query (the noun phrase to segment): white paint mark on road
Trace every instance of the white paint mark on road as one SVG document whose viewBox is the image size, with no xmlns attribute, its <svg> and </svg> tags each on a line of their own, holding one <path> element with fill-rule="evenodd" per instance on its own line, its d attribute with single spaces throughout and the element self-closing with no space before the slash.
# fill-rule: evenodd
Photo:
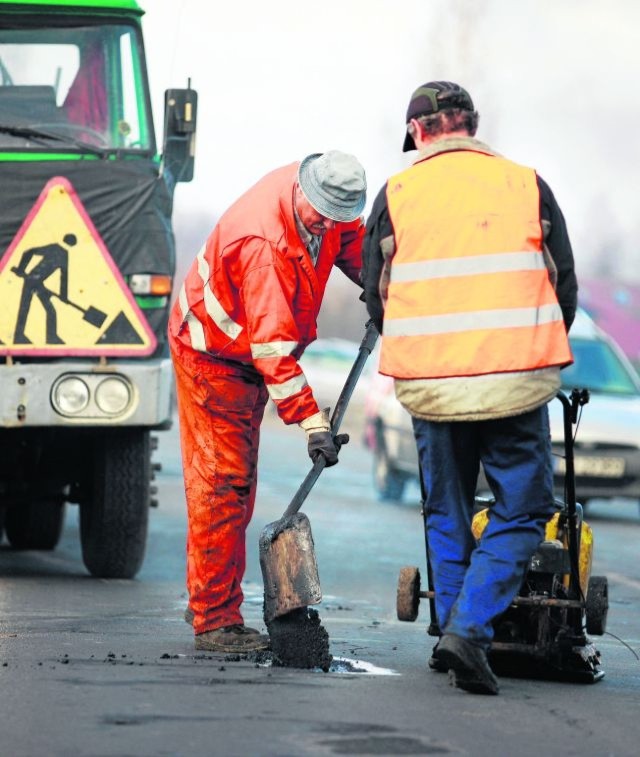
<svg viewBox="0 0 640 757">
<path fill-rule="evenodd" d="M 363 673 L 371 675 L 377 675 L 394 676 L 401 674 L 391 669 L 378 667 L 366 661 L 358 660 L 354 660 L 342 657 L 334 657 L 329 672 L 342 673 Z"/>
<path fill-rule="evenodd" d="M 333 656 L 332 662 L 328 671 L 323 671 L 320 667 L 311 669 L 311 672 L 316 672 L 325 674 L 329 673 L 348 674 L 352 673 L 385 676 L 397 676 L 401 674 L 391 669 L 378 667 L 366 661 Z M 257 663 L 256 667 L 267 668 L 272 667 L 272 659 L 267 659 L 266 661 Z M 295 666 L 288 667 L 288 669 L 293 669 Z"/>
</svg>

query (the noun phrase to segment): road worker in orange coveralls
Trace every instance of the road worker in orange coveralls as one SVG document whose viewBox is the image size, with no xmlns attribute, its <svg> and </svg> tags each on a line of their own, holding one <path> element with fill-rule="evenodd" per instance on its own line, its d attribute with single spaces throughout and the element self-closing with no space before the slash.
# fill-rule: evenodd
<svg viewBox="0 0 640 757">
<path fill-rule="evenodd" d="M 225 212 L 191 266 L 170 316 L 169 339 L 175 372 L 188 520 L 187 549 L 187 583 L 190 603 L 184 617 L 194 626 L 196 649 L 223 652 L 246 652 L 268 648 L 269 638 L 244 625 L 240 608 L 243 600 L 241 585 L 246 563 L 245 533 L 253 512 L 256 490 L 259 431 L 265 405 L 270 396 L 284 424 L 298 424 L 306 433 L 309 456 L 315 461 L 322 454 L 328 467 L 337 463 L 342 437 L 332 438 L 328 410 L 319 408 L 298 361 L 307 345 L 316 339 L 316 321 L 329 275 L 335 265 L 360 286 L 361 250 L 364 227 L 361 216 L 366 200 L 366 180 L 363 168 L 353 156 L 336 150 L 307 156 L 304 160 L 276 169 L 261 179 Z"/>
</svg>

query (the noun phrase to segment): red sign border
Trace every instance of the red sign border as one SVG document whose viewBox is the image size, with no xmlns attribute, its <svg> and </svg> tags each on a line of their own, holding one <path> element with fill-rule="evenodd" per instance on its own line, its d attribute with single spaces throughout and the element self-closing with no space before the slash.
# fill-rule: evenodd
<svg viewBox="0 0 640 757">
<path fill-rule="evenodd" d="M 56 176 L 49 180 L 33 205 L 0 262 L 0 276 L 9 261 L 15 249 L 24 237 L 52 189 L 57 186 L 61 186 L 66 190 L 68 195 L 126 298 L 136 314 L 150 342 L 149 346 L 143 349 L 97 345 L 93 347 L 76 348 L 64 345 L 43 348 L 26 345 L 25 348 L 0 344 L 0 354 L 14 357 L 25 356 L 55 356 L 116 357 L 147 356 L 153 353 L 157 346 L 157 339 L 111 256 L 105 244 L 69 180 L 62 176 Z"/>
</svg>

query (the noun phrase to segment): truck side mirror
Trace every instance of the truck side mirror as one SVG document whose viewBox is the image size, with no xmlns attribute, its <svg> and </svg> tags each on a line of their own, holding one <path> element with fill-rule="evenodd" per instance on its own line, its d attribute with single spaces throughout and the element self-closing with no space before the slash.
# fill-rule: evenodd
<svg viewBox="0 0 640 757">
<path fill-rule="evenodd" d="M 197 92 L 190 88 L 190 81 L 187 89 L 170 89 L 165 91 L 164 130 L 163 161 L 165 170 L 169 172 L 175 182 L 188 182 L 192 180 L 194 173 L 195 145 L 197 112 Z"/>
</svg>

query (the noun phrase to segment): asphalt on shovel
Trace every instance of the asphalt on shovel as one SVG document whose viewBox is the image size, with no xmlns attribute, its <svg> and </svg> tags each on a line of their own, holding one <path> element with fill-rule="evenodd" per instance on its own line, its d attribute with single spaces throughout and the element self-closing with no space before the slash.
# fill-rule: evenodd
<svg viewBox="0 0 640 757">
<path fill-rule="evenodd" d="M 299 510 L 325 466 L 325 457 L 320 455 L 309 472 L 280 519 L 266 525 L 259 538 L 259 555 L 265 589 L 264 598 L 264 621 L 268 623 L 295 610 L 319 603 L 322 597 L 310 523 L 306 515 Z M 337 401 L 331 419 L 332 436 L 337 435 L 350 399 L 366 362 L 374 347 L 378 333 L 373 323 L 369 321 L 356 358 Z"/>
</svg>

